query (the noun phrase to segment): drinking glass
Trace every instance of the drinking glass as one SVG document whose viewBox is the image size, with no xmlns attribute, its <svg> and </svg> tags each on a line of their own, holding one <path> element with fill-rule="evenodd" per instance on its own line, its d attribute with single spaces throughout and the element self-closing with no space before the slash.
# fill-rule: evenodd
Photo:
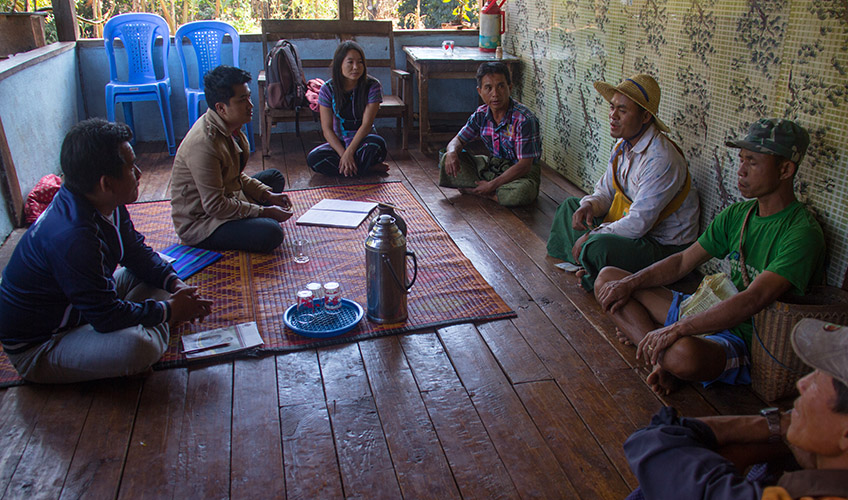
<svg viewBox="0 0 848 500">
<path fill-rule="evenodd" d="M 300 238 L 293 241 L 294 253 L 294 261 L 299 264 L 303 264 L 309 262 L 310 258 L 308 253 L 309 249 L 309 240 L 304 238 Z"/>
<path fill-rule="evenodd" d="M 324 303 L 324 298 L 323 287 L 320 283 L 312 282 L 306 285 L 306 289 L 312 292 L 313 296 L 313 302 L 314 312 L 316 317 L 321 315 Z"/>
<path fill-rule="evenodd" d="M 453 56 L 454 54 L 454 41 L 452 40 L 444 40 L 442 43 L 442 47 L 447 55 L 449 56 Z"/>
<path fill-rule="evenodd" d="M 314 301 L 312 292 L 309 290 L 301 290 L 296 293 L 296 306 L 295 315 L 296 323 L 303 327 L 308 325 L 314 320 Z"/>
<path fill-rule="evenodd" d="M 323 285 L 324 297 L 324 309 L 327 313 L 335 315 L 341 312 L 341 292 L 339 282 L 328 282 Z"/>
</svg>

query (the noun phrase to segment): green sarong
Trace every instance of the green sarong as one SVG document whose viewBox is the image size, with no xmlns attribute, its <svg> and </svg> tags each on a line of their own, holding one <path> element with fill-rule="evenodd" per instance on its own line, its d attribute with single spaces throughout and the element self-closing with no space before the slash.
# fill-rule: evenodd
<svg viewBox="0 0 848 500">
<path fill-rule="evenodd" d="M 632 239 L 612 234 L 593 234 L 585 241 L 577 262 L 573 259 L 571 251 L 574 243 L 589 231 L 573 229 L 572 224 L 573 213 L 580 207 L 580 198 L 572 197 L 565 200 L 558 208 L 554 217 L 547 245 L 547 251 L 550 256 L 581 266 L 586 272 L 581 281 L 583 288 L 591 292 L 598 274 L 603 267 L 614 266 L 634 273 L 668 256 L 683 250 L 690 245 L 661 245 L 648 235 L 637 239 Z M 595 226 L 602 224 L 604 217 L 594 217 Z"/>
<path fill-rule="evenodd" d="M 439 173 L 439 186 L 453 188 L 474 188 L 479 180 L 490 181 L 500 175 L 514 164 L 508 160 L 482 155 L 473 155 L 464 150 L 459 153 L 460 169 L 456 177 L 449 176 L 445 171 L 444 165 L 445 159 L 445 150 L 440 151 Z M 508 207 L 527 205 L 535 201 L 538 196 L 540 183 L 540 165 L 534 161 L 530 171 L 525 175 L 497 188 L 496 193 L 499 204 Z"/>
</svg>

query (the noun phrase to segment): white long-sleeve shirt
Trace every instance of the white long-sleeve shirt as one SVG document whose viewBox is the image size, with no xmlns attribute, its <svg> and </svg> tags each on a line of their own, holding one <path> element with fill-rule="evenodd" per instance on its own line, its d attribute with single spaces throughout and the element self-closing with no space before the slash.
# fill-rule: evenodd
<svg viewBox="0 0 848 500">
<path fill-rule="evenodd" d="M 618 157 L 617 175 L 619 184 L 627 197 L 632 201 L 628 214 L 618 221 L 602 224 L 594 233 L 609 233 L 633 239 L 648 235 L 663 245 L 686 245 L 696 240 L 699 228 L 699 200 L 693 181 L 688 195 L 681 206 L 673 213 L 654 227 L 661 212 L 684 187 L 687 175 L 687 165 L 684 158 L 670 140 L 652 124 L 633 147 L 621 143 L 621 139 L 616 143 L 614 151 L 620 146 L 623 150 Z M 593 194 L 581 198 L 581 204 L 591 203 L 595 214 L 606 214 L 610 209 L 615 193 L 611 158 L 605 173 L 596 185 Z"/>
</svg>

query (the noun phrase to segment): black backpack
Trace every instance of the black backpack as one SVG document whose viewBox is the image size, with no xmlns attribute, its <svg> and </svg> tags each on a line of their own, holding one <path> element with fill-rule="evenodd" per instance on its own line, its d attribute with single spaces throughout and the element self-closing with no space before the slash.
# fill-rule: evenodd
<svg viewBox="0 0 848 500">
<path fill-rule="evenodd" d="M 301 61 L 295 46 L 287 40 L 279 40 L 267 55 L 266 65 L 268 69 L 266 96 L 268 106 L 279 109 L 290 109 L 299 112 L 302 106 L 306 104 L 305 94 L 306 90 L 306 82 Z"/>
</svg>

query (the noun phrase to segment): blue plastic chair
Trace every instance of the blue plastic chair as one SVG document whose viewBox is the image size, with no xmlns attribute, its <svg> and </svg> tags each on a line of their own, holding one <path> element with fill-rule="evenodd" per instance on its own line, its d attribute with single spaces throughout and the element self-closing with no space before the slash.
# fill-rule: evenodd
<svg viewBox="0 0 848 500">
<path fill-rule="evenodd" d="M 107 114 L 108 121 L 115 121 L 115 105 L 122 102 L 126 123 L 135 131 L 132 108 L 132 102 L 141 101 L 157 101 L 165 130 L 166 139 L 170 155 L 174 155 L 176 151 L 170 101 L 171 86 L 168 71 L 168 58 L 170 43 L 170 30 L 164 19 L 158 15 L 146 13 L 129 13 L 113 17 L 104 25 L 104 40 L 110 67 L 110 82 L 105 86 Z M 128 76 L 126 81 L 119 80 L 114 47 L 114 38 L 120 39 L 125 49 L 127 57 Z M 160 80 L 156 77 L 154 65 L 154 54 L 157 35 L 163 39 L 160 51 L 164 69 L 164 76 Z"/>
<path fill-rule="evenodd" d="M 219 21 L 194 21 L 186 24 L 177 29 L 175 36 L 175 44 L 182 70 L 185 93 L 187 102 L 189 129 L 198 118 L 200 102 L 205 102 L 203 79 L 207 72 L 213 69 L 221 64 L 221 49 L 225 35 L 229 35 L 232 42 L 232 54 L 233 66 L 238 67 L 240 41 L 239 36 L 235 28 L 227 23 Z M 194 49 L 197 62 L 197 86 L 193 87 L 190 82 L 188 65 L 184 51 L 183 38 L 187 38 Z M 247 122 L 246 127 L 246 133 L 249 143 L 251 152 L 255 151 L 252 122 Z"/>
</svg>

